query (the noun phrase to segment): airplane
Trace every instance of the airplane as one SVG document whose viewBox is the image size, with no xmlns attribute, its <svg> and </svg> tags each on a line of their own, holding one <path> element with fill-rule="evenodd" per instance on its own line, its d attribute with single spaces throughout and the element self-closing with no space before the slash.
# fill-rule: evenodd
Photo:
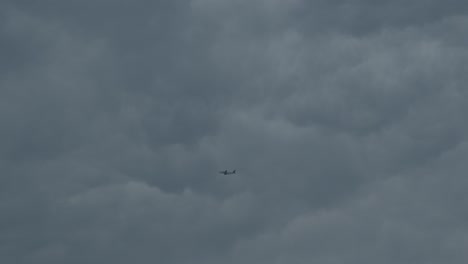
<svg viewBox="0 0 468 264">
<path fill-rule="evenodd" d="M 221 174 L 227 175 L 232 174 L 236 174 L 236 170 L 234 170 L 231 172 L 230 172 L 226 170 L 218 172 Z"/>
</svg>

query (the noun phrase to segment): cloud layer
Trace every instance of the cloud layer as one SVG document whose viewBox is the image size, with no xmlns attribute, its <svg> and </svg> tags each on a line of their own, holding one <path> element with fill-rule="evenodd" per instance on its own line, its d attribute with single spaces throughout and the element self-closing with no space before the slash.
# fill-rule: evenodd
<svg viewBox="0 0 468 264">
<path fill-rule="evenodd" d="M 468 53 L 466 33 L 468 5 L 457 1 L 335 1 L 267 0 L 215 1 L 211 0 L 143 1 L 102 1 L 60 2 L 3 1 L 0 5 L 0 178 L 0 262 L 11 263 L 271 263 L 467 263 L 468 215 L 466 208 L 467 135 L 468 92 L 465 88 Z M 216 172 L 236 168 L 239 174 L 224 176 Z"/>
</svg>

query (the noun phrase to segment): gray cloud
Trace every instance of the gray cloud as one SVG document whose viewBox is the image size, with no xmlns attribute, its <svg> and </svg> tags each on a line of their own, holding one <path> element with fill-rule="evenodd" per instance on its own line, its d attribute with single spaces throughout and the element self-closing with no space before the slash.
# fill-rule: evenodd
<svg viewBox="0 0 468 264">
<path fill-rule="evenodd" d="M 0 211 L 0 261 L 8 263 L 370 263 L 465 263 L 467 243 L 465 177 L 467 93 L 464 88 L 468 53 L 465 34 L 467 5 L 456 2 L 418 1 L 410 4 L 403 1 L 279 1 L 275 0 L 231 1 L 194 0 L 190 1 L 105 1 L 59 2 L 3 1 L 0 5 L 0 118 Z M 219 170 L 236 168 L 240 174 L 227 176 L 216 174 Z"/>
</svg>

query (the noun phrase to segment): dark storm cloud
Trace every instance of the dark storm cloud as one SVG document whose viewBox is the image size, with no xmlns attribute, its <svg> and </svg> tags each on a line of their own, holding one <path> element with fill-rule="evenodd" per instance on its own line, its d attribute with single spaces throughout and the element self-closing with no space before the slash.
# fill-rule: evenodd
<svg viewBox="0 0 468 264">
<path fill-rule="evenodd" d="M 0 5 L 0 121 L 0 211 L 0 261 L 11 263 L 390 263 L 466 263 L 467 237 L 465 161 L 467 126 L 463 119 L 467 111 L 466 70 L 468 55 L 466 47 L 467 5 L 456 1 L 320 1 L 280 0 L 230 1 L 194 0 L 190 1 L 84 1 L 75 4 L 70 1 L 3 1 Z M 225 177 L 216 171 L 236 168 L 240 174 Z"/>
</svg>

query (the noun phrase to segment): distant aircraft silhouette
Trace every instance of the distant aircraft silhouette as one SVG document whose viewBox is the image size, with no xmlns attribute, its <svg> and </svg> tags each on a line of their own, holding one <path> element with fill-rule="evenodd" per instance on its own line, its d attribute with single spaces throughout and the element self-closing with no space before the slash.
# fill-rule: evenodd
<svg viewBox="0 0 468 264">
<path fill-rule="evenodd" d="M 231 172 L 230 172 L 226 170 L 218 172 L 221 174 L 227 175 L 232 174 L 236 174 L 236 170 L 234 170 Z"/>
</svg>

